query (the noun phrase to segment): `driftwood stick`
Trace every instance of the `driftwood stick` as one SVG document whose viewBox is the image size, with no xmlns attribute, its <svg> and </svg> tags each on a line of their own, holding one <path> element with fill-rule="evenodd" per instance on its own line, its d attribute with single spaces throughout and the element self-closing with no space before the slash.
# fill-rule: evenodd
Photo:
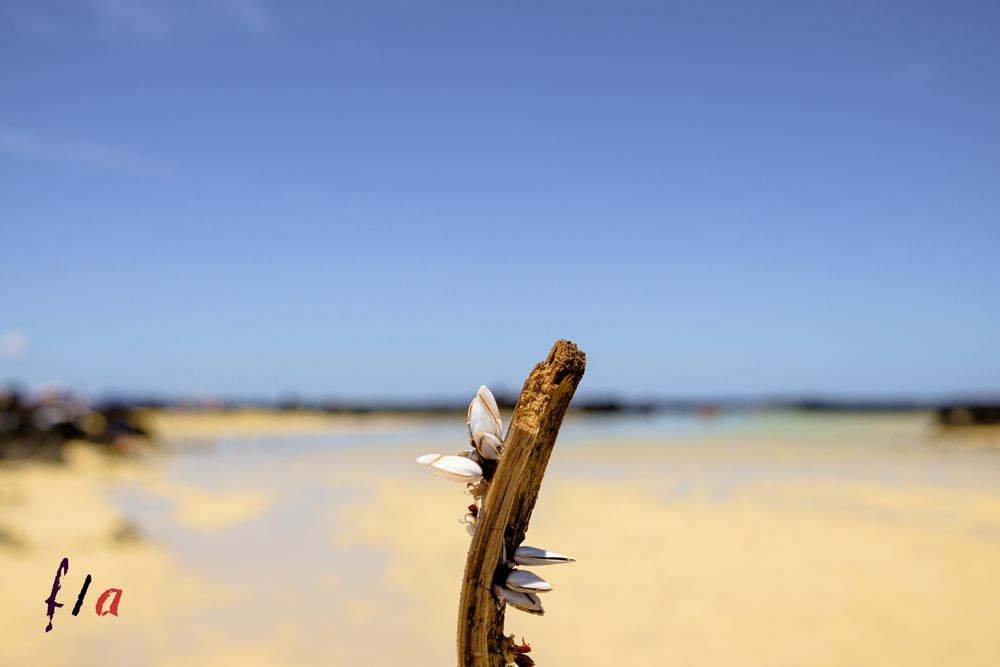
<svg viewBox="0 0 1000 667">
<path fill-rule="evenodd" d="M 525 382 L 504 441 L 503 453 L 488 489 L 469 550 L 461 595 L 458 622 L 458 667 L 501 667 L 503 663 L 502 649 L 504 609 L 498 609 L 492 588 L 504 541 L 510 556 L 524 538 L 546 467 L 565 413 L 584 372 L 586 357 L 572 342 L 560 340 L 555 343 L 546 360 L 536 365 Z"/>
</svg>

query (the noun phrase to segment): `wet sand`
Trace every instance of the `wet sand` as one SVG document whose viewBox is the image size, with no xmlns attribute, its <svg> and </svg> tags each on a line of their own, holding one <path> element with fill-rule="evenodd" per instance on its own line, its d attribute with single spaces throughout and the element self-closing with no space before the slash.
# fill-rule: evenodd
<svg viewBox="0 0 1000 667">
<path fill-rule="evenodd" d="M 704 424 L 691 421 L 645 423 L 579 419 L 568 425 L 554 453 L 527 541 L 575 556 L 578 563 L 538 569 L 556 588 L 542 599 L 548 612 L 542 619 L 508 610 L 507 630 L 528 638 L 538 665 L 943 665 L 994 666 L 1000 648 L 1000 450 L 991 436 L 942 437 L 924 417 L 757 417 Z M 271 421 L 201 424 L 165 419 L 157 425 L 167 441 L 163 448 L 126 460 L 106 458 L 83 446 L 70 449 L 67 466 L 28 464 L 0 467 L 0 664 L 35 665 L 454 665 L 455 612 L 468 538 L 457 522 L 467 502 L 459 484 L 432 477 L 412 460 L 421 453 L 460 449 L 463 425 L 451 419 L 401 423 L 361 422 L 282 427 Z M 57 564 L 64 555 L 71 558 L 52 632 L 45 634 L 45 605 Z M 95 616 L 93 606 L 102 589 L 123 588 L 120 618 Z M 69 614 L 87 572 L 95 578 L 80 616 Z"/>
</svg>

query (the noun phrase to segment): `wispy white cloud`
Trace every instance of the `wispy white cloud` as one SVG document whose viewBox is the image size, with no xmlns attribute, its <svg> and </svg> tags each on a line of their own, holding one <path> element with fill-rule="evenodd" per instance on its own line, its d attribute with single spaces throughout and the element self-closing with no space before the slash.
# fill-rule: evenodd
<svg viewBox="0 0 1000 667">
<path fill-rule="evenodd" d="M 272 32 L 273 24 L 270 15 L 259 0 L 87 0 L 96 15 L 100 29 L 109 34 L 141 39 L 167 40 L 184 31 L 205 27 L 212 27 L 234 29 L 254 37 L 266 36 Z"/>
<path fill-rule="evenodd" d="M 82 166 L 118 172 L 154 181 L 172 181 L 184 177 L 185 171 L 170 163 L 136 154 L 108 145 L 87 140 L 73 139 L 56 139 L 42 136 L 0 124 L 0 153 L 26 159 Z"/>
<path fill-rule="evenodd" d="M 263 36 L 271 33 L 272 25 L 270 17 L 259 0 L 87 0 L 96 16 L 100 30 L 107 34 L 147 40 L 166 40 L 185 30 L 208 26 L 236 29 L 252 36 Z"/>
<path fill-rule="evenodd" d="M 24 332 L 16 329 L 8 329 L 0 333 L 0 358 L 14 360 L 22 357 L 28 346 L 28 337 Z"/>
<path fill-rule="evenodd" d="M 49 136 L 0 123 L 0 157 L 7 156 L 12 158 L 72 166 L 110 172 L 155 183 L 215 188 L 239 187 L 247 183 L 246 173 L 226 169 L 222 170 L 173 162 L 146 155 L 113 145 L 86 139 Z"/>
<path fill-rule="evenodd" d="M 274 24 L 270 14 L 263 5 L 255 0 L 216 0 L 215 4 L 219 13 L 231 24 L 250 34 L 262 36 L 271 34 L 274 30 Z"/>
<path fill-rule="evenodd" d="M 28 0 L 14 0 L 5 5 L 3 13 L 13 26 L 23 33 L 36 37 L 53 37 L 65 34 L 84 32 L 148 43 L 164 43 L 184 32 L 203 29 L 234 30 L 255 38 L 266 37 L 274 32 L 274 21 L 263 0 L 85 0 L 81 3 L 54 3 L 46 8 Z"/>
<path fill-rule="evenodd" d="M 87 0 L 96 18 L 98 29 L 106 35 L 123 36 L 145 40 L 162 40 L 170 37 L 180 29 L 186 20 L 186 7 L 181 4 L 174 5 L 154 0 Z"/>
</svg>

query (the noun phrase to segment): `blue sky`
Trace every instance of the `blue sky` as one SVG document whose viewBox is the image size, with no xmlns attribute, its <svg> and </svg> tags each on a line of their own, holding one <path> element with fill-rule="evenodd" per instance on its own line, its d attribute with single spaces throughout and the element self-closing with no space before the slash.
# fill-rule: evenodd
<svg viewBox="0 0 1000 667">
<path fill-rule="evenodd" d="M 631 396 L 796 393 L 935 396 L 1000 390 L 1000 7 L 990 2 L 397 2 L 269 2 L 265 0 L 80 0 L 73 2 L 0 0 L 0 376 L 33 386 L 56 381 L 78 390 L 375 397 L 465 396 L 482 382 L 515 388 L 556 337 L 572 338 L 589 354 L 583 391 Z"/>
</svg>

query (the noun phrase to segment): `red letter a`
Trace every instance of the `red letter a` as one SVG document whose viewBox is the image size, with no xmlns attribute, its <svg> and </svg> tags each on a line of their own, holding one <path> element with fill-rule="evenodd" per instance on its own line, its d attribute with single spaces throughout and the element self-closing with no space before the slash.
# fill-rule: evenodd
<svg viewBox="0 0 1000 667">
<path fill-rule="evenodd" d="M 95 608 L 96 613 L 100 616 L 104 616 L 110 613 L 111 614 L 117 617 L 118 615 L 118 606 L 122 596 L 122 589 L 117 589 L 114 588 L 105 590 L 98 599 Z M 103 611 L 104 605 L 108 598 L 112 594 L 114 594 L 114 598 L 111 602 L 110 607 L 108 611 Z"/>
</svg>

